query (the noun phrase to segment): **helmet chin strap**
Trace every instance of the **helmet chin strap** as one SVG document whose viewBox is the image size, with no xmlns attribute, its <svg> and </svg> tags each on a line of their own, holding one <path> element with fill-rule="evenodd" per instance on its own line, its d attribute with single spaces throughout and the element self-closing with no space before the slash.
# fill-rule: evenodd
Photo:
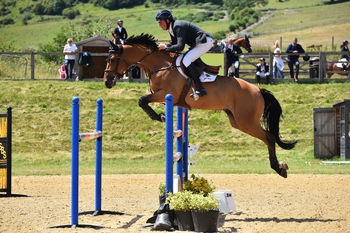
<svg viewBox="0 0 350 233">
<path fill-rule="evenodd" d="M 165 20 L 167 26 L 166 30 L 168 30 L 172 21 L 171 22 L 168 18 L 167 20 Z"/>
</svg>

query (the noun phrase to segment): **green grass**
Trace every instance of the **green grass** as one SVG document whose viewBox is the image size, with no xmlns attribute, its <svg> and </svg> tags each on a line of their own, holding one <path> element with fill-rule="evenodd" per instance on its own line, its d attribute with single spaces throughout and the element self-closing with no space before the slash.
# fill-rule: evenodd
<svg viewBox="0 0 350 233">
<path fill-rule="evenodd" d="M 148 84 L 124 83 L 119 83 L 112 89 L 107 89 L 102 82 L 13 81 L 1 81 L 0 112 L 6 112 L 6 106 L 13 106 L 13 175 L 70 175 L 71 149 L 71 102 L 73 96 L 79 96 L 81 100 L 80 113 L 80 132 L 92 132 L 95 127 L 95 115 L 96 101 L 99 97 L 104 99 L 103 147 L 103 174 L 146 173 L 164 173 L 164 151 L 165 125 L 161 123 L 150 120 L 138 105 L 138 98 L 148 92 Z M 315 161 L 313 153 L 313 121 L 312 116 L 313 108 L 332 107 L 332 104 L 349 96 L 350 92 L 350 83 L 312 84 L 297 84 L 291 83 L 268 86 L 280 102 L 284 111 L 285 118 L 281 123 L 281 135 L 284 140 L 300 140 L 295 149 L 288 151 L 277 148 L 277 154 L 280 160 L 288 161 L 291 174 L 350 174 L 349 165 L 307 165 L 307 161 Z M 269 166 L 267 148 L 262 142 L 230 127 L 226 114 L 222 112 L 197 110 L 190 110 L 189 115 L 189 140 L 191 145 L 200 145 L 200 149 L 194 157 L 197 167 L 201 173 L 256 173 L 260 174 L 273 173 Z M 80 142 L 80 152 L 81 174 L 94 174 L 95 144 L 92 140 Z M 164 106 L 160 104 L 151 104 L 157 112 L 164 112 Z"/>
<path fill-rule="evenodd" d="M 138 106 L 138 98 L 148 92 L 148 84 L 120 83 L 111 90 L 105 88 L 102 82 L 12 81 L 1 81 L 0 82 L 0 112 L 5 112 L 7 106 L 12 106 L 14 118 L 13 127 L 13 175 L 70 175 L 71 151 L 71 98 L 78 95 L 81 99 L 81 132 L 94 131 L 96 99 L 102 97 L 104 101 L 103 174 L 146 173 L 164 173 L 164 124 L 150 120 Z M 277 154 L 280 159 L 288 162 L 291 174 L 350 174 L 349 165 L 308 165 L 306 161 L 315 161 L 313 153 L 313 123 L 312 114 L 313 108 L 331 107 L 333 103 L 346 98 L 350 95 L 350 83 L 340 84 L 335 83 L 325 84 L 298 84 L 291 83 L 268 86 L 280 102 L 284 111 L 285 118 L 281 123 L 281 134 L 284 140 L 300 140 L 295 149 L 288 151 L 277 148 Z M 190 144 L 201 146 L 194 158 L 200 173 L 256 173 L 261 174 L 274 173 L 269 167 L 267 148 L 262 142 L 230 127 L 226 115 L 222 112 L 191 110 L 189 121 Z M 274 9 L 274 16 L 252 30 L 253 34 L 251 41 L 253 46 L 262 45 L 270 46 L 272 42 L 282 37 L 284 47 L 289 44 L 292 37 L 297 36 L 304 47 L 308 44 L 323 44 L 323 50 L 330 50 L 333 37 L 338 50 L 341 40 L 347 39 L 350 23 L 338 23 L 348 19 L 349 2 L 324 6 L 322 0 L 294 0 L 282 2 L 272 1 L 262 10 Z M 115 11 L 109 11 L 89 5 L 77 5 L 82 15 L 70 22 L 78 25 L 86 18 L 97 21 L 106 15 L 115 26 L 118 19 L 122 18 L 130 35 L 146 32 L 155 35 L 157 39 L 164 40 L 169 38 L 168 33 L 160 29 L 154 21 L 154 16 L 159 8 L 152 6 L 146 9 L 142 6 L 132 9 L 122 9 Z M 45 22 L 38 22 L 41 17 L 35 16 L 26 27 L 21 24 L 21 17 L 17 12 L 13 11 L 17 25 L 1 27 L 0 32 L 2 37 L 15 43 L 16 47 L 36 47 L 40 44 L 50 43 L 62 26 L 68 24 L 68 19 L 44 16 Z M 80 144 L 80 174 L 94 174 L 94 149 L 95 145 L 93 141 L 85 141 Z M 208 21 L 196 24 L 209 32 L 227 31 L 231 21 L 216 22 Z M 48 64 L 35 76 L 39 78 L 47 73 L 57 75 L 57 66 Z M 175 15 L 180 16 L 193 12 L 194 8 L 187 6 L 172 10 Z M 218 59 L 211 56 L 204 56 L 202 60 L 212 65 L 219 65 L 223 59 Z M 164 112 L 164 106 L 160 104 L 151 104 L 159 112 Z M 6 65 L 2 70 L 11 69 L 13 65 Z M 32 1 L 22 0 L 16 6 Z M 270 33 L 258 36 L 258 32 L 266 32 Z M 192 173 L 196 171 L 191 167 Z"/>
</svg>

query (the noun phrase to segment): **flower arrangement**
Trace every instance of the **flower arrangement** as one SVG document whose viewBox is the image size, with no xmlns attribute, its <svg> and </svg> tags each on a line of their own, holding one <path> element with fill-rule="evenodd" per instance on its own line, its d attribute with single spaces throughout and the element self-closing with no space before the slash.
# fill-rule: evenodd
<svg viewBox="0 0 350 233">
<path fill-rule="evenodd" d="M 183 190 L 191 191 L 193 193 L 197 193 L 197 194 L 201 193 L 205 196 L 208 196 L 208 194 L 212 193 L 216 188 L 210 180 L 210 182 L 206 179 L 203 177 L 200 178 L 195 176 L 196 175 L 192 174 L 190 179 L 183 184 Z"/>
</svg>

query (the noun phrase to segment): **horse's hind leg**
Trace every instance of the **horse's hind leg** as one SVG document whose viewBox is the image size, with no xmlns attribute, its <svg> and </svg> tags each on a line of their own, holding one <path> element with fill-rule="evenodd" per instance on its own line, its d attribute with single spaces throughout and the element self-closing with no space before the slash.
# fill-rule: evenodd
<svg viewBox="0 0 350 233">
<path fill-rule="evenodd" d="M 285 162 L 279 162 L 276 155 L 275 140 L 274 136 L 273 135 L 262 128 L 259 121 L 256 123 L 250 123 L 252 122 L 243 125 L 237 123 L 232 113 L 228 110 L 225 110 L 226 114 L 228 115 L 231 126 L 242 131 L 243 132 L 248 134 L 263 141 L 267 146 L 268 148 L 270 165 L 272 169 L 276 171 L 279 175 L 285 178 L 287 178 L 287 174 L 288 166 Z"/>
</svg>

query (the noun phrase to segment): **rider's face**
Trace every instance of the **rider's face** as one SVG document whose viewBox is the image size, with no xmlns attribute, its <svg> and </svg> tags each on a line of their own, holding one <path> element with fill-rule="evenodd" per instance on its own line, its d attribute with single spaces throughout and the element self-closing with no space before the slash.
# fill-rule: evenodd
<svg viewBox="0 0 350 233">
<path fill-rule="evenodd" d="M 160 20 L 158 23 L 160 27 L 164 30 L 167 30 L 167 24 L 165 20 Z"/>
</svg>

